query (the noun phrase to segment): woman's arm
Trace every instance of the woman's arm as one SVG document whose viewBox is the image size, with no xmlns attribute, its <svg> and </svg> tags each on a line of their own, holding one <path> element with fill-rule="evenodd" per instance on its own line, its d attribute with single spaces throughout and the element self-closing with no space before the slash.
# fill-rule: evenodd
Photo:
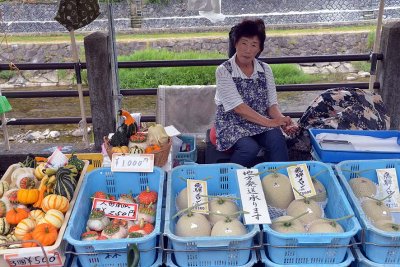
<svg viewBox="0 0 400 267">
<path fill-rule="evenodd" d="M 264 116 L 260 114 L 244 103 L 241 104 L 234 108 L 234 112 L 236 113 L 242 117 L 247 120 L 265 127 L 277 127 L 286 125 L 286 117 L 280 116 L 282 117 L 274 117 L 271 119 Z"/>
</svg>

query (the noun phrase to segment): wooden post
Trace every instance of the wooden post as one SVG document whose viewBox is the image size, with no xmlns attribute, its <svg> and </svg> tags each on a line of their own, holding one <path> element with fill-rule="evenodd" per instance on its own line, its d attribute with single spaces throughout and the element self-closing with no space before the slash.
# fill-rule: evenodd
<svg viewBox="0 0 400 267">
<path fill-rule="evenodd" d="M 400 74 L 399 70 L 400 62 L 400 22 L 395 22 L 383 26 L 382 31 L 380 48 L 384 58 L 378 62 L 377 72 L 377 76 L 380 83 L 380 88 L 379 92 L 388 110 L 391 121 L 390 128 L 394 130 L 400 130 L 400 104 L 399 106 L 400 98 Z"/>
<path fill-rule="evenodd" d="M 113 99 L 110 81 L 111 81 L 110 57 L 108 49 L 108 35 L 100 32 L 95 32 L 84 38 L 84 42 L 88 80 L 90 99 L 91 111 L 93 128 L 95 149 L 100 149 L 103 142 L 103 137 L 115 131 L 115 117 L 113 105 Z"/>
</svg>

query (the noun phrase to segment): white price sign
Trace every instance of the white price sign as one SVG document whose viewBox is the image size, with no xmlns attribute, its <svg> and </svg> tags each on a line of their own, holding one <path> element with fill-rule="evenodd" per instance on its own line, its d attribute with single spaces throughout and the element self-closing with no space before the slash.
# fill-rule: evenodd
<svg viewBox="0 0 400 267">
<path fill-rule="evenodd" d="M 306 164 L 297 164 L 299 165 L 288 167 L 287 170 L 288 174 L 293 190 L 295 198 L 296 199 L 303 199 L 303 197 L 311 197 L 316 195 L 316 191 L 312 182 L 312 179 L 310 175 Z M 298 193 L 293 189 L 295 189 L 300 193 Z"/>
<path fill-rule="evenodd" d="M 60 254 L 57 252 L 46 252 L 48 261 L 48 265 L 46 259 L 46 257 L 41 252 L 37 252 L 38 255 L 25 255 L 23 256 L 19 254 L 6 254 L 5 253 L 4 258 L 10 266 L 17 267 L 28 266 L 32 267 L 51 266 L 63 266 L 62 260 Z"/>
<path fill-rule="evenodd" d="M 258 174 L 259 171 L 256 169 L 237 169 L 237 175 L 240 192 L 241 199 L 243 210 L 248 213 L 244 213 L 244 220 L 246 225 L 251 224 L 270 224 L 271 222 L 267 205 L 262 187 L 261 180 Z"/>
<path fill-rule="evenodd" d="M 111 200 L 97 198 L 93 198 L 92 210 L 97 209 L 103 211 L 107 217 L 120 219 L 131 220 L 136 220 L 137 218 L 138 204 L 134 203 L 128 203 L 115 201 Z"/>
<path fill-rule="evenodd" d="M 154 166 L 154 154 L 127 154 L 115 153 L 112 155 L 111 170 L 113 172 L 153 172 Z"/>
<path fill-rule="evenodd" d="M 391 210 L 396 212 L 400 211 L 400 196 L 397 175 L 395 168 L 388 168 L 386 169 L 376 169 L 378 180 L 379 187 L 379 191 L 381 198 L 388 197 L 386 196 L 392 195 L 383 201 Z"/>
<path fill-rule="evenodd" d="M 207 183 L 206 181 L 198 180 L 187 179 L 187 185 L 188 203 L 188 207 L 191 207 L 197 205 L 200 205 L 198 206 L 191 211 L 194 212 L 208 214 L 209 211 L 208 207 L 208 203 L 201 205 L 200 204 L 204 203 L 208 201 L 208 197 L 204 197 L 209 194 L 208 193 L 207 187 Z"/>
</svg>

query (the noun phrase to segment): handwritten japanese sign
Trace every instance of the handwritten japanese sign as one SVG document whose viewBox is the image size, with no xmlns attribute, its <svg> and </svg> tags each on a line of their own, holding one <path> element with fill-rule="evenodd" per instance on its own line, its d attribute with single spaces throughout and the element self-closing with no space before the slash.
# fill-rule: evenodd
<svg viewBox="0 0 400 267">
<path fill-rule="evenodd" d="M 111 170 L 113 172 L 153 172 L 154 164 L 154 154 L 127 154 L 115 153 L 112 155 Z"/>
<path fill-rule="evenodd" d="M 114 218 L 130 220 L 136 220 L 137 216 L 138 204 L 134 203 L 127 203 L 110 200 L 97 198 L 93 199 L 92 209 L 98 209 L 104 211 L 105 215 L 110 218 Z"/>
<path fill-rule="evenodd" d="M 296 189 L 299 193 L 298 193 L 294 190 L 293 190 L 295 198 L 296 199 L 300 199 L 304 198 L 301 196 L 310 197 L 316 195 L 316 191 L 312 182 L 311 176 L 310 175 L 306 164 L 299 164 L 295 166 L 291 166 L 287 168 L 288 174 L 292 187 L 292 188 Z"/>
<path fill-rule="evenodd" d="M 391 194 L 393 194 L 391 196 L 384 200 L 385 204 L 393 211 L 400 211 L 400 196 L 397 177 L 396 170 L 395 168 L 389 168 L 387 169 L 376 169 L 378 179 L 379 189 L 380 196 L 383 198 Z"/>
<path fill-rule="evenodd" d="M 35 267 L 48 266 L 47 263 L 46 259 L 42 252 L 41 251 L 36 254 L 28 255 L 24 252 L 24 256 L 17 254 L 6 254 L 5 253 L 4 258 L 7 262 L 9 266 L 18 267 L 26 266 Z M 61 257 L 59 253 L 55 251 L 56 252 L 46 252 L 47 257 L 49 265 L 50 266 L 63 266 L 63 265 Z"/>
<path fill-rule="evenodd" d="M 208 208 L 208 204 L 200 205 L 201 204 L 208 201 L 208 197 L 204 197 L 208 195 L 207 185 L 207 181 L 197 180 L 187 179 L 187 185 L 188 203 L 188 207 L 190 207 L 195 205 L 199 205 L 201 206 L 196 206 L 192 211 L 194 212 L 208 214 L 209 210 Z"/>
<path fill-rule="evenodd" d="M 244 218 L 245 224 L 270 224 L 271 220 L 269 215 L 267 203 L 266 202 L 259 175 L 257 175 L 258 171 L 257 169 L 237 169 L 237 175 L 241 198 L 242 203 L 242 207 L 244 211 L 249 212 L 244 214 Z"/>
</svg>

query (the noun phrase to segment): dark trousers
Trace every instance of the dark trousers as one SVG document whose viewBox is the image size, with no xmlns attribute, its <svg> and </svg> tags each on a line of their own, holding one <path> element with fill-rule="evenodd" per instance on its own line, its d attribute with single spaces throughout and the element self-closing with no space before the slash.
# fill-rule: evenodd
<svg viewBox="0 0 400 267">
<path fill-rule="evenodd" d="M 233 152 L 230 162 L 239 164 L 245 167 L 253 167 L 256 162 L 257 155 L 262 147 L 265 149 L 265 161 L 275 162 L 288 161 L 289 159 L 288 154 L 288 150 L 286 144 L 285 138 L 282 132 L 278 127 L 273 129 L 265 132 L 254 136 L 248 137 L 244 137 L 240 139 L 234 144 L 233 148 Z"/>
</svg>

